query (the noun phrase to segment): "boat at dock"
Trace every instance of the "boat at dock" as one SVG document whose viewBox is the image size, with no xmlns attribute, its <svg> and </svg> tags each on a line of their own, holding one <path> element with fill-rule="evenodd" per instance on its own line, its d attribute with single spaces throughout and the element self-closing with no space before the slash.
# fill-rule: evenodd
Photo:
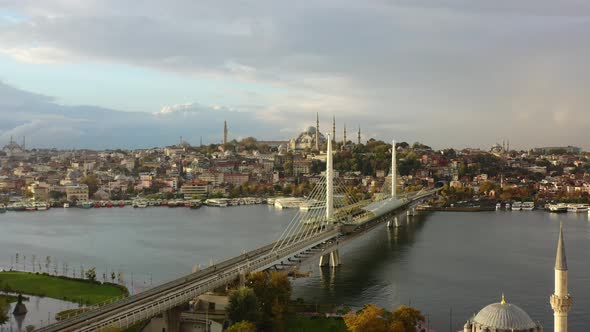
<svg viewBox="0 0 590 332">
<path fill-rule="evenodd" d="M 562 203 L 557 203 L 559 204 L 549 204 L 548 207 L 549 212 L 556 213 L 563 213 L 567 212 L 568 209 L 566 204 Z"/>
<path fill-rule="evenodd" d="M 514 211 L 520 211 L 522 207 L 522 203 L 520 202 L 514 202 L 512 205 L 511 210 Z"/>
<path fill-rule="evenodd" d="M 567 212 L 578 213 L 586 213 L 589 211 L 589 207 L 588 204 L 571 204 L 567 205 Z"/>
<path fill-rule="evenodd" d="M 521 209 L 524 211 L 530 211 L 534 210 L 535 207 L 534 202 L 524 202 L 522 205 Z"/>
</svg>

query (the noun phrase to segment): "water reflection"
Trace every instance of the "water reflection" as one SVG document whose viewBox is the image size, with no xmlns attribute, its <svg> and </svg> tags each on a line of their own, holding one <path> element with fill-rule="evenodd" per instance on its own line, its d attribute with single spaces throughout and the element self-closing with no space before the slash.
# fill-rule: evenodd
<svg viewBox="0 0 590 332">
<path fill-rule="evenodd" d="M 17 303 L 15 302 L 10 304 L 9 313 L 9 321 L 2 325 L 0 325 L 0 332 L 15 331 L 24 331 L 28 325 L 32 325 L 38 328 L 42 327 L 54 322 L 56 313 L 70 309 L 80 308 L 78 304 L 71 302 L 44 297 L 24 295 L 29 300 L 23 301 L 28 311 L 25 315 L 15 316 L 12 313 Z M 19 294 L 9 293 L 0 293 L 4 294 L 17 296 Z"/>
</svg>

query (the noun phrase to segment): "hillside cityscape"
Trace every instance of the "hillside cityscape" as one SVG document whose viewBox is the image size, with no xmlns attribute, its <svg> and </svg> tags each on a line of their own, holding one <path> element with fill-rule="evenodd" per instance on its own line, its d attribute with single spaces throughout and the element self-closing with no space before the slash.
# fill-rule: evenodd
<svg viewBox="0 0 590 332">
<path fill-rule="evenodd" d="M 48 203 L 52 206 L 61 206 L 65 203 L 81 204 L 91 201 L 110 201 L 131 200 L 143 197 L 163 200 L 178 199 L 191 199 L 291 196 L 298 197 L 307 196 L 325 169 L 326 155 L 326 137 L 312 126 L 290 141 L 259 141 L 251 136 L 238 141 L 227 139 L 227 122 L 224 129 L 223 143 L 193 146 L 180 138 L 178 145 L 134 150 L 78 150 L 28 149 L 12 139 L 0 150 L 0 179 L 1 201 L 6 204 L 21 202 Z M 479 206 L 493 202 L 534 201 L 539 208 L 550 202 L 573 203 L 589 203 L 590 191 L 590 155 L 577 147 L 539 147 L 526 151 L 512 150 L 508 141 L 493 145 L 489 150 L 473 149 L 457 150 L 450 148 L 437 151 L 422 143 L 396 143 L 400 187 L 402 191 L 412 191 L 439 186 L 443 187 L 442 201 L 436 203 L 441 207 L 477 201 Z M 367 198 L 380 191 L 390 175 L 391 143 L 369 139 L 362 142 L 360 127 L 355 141 L 346 139 L 346 130 L 341 141 L 334 141 L 334 164 L 338 174 L 359 198 Z"/>
</svg>

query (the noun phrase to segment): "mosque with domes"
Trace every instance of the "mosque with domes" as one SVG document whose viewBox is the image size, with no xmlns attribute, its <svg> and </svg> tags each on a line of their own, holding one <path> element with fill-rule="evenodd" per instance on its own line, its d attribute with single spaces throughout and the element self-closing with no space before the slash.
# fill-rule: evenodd
<svg viewBox="0 0 590 332">
<path fill-rule="evenodd" d="M 503 294 L 501 302 L 491 304 L 485 307 L 465 323 L 463 332 L 542 332 L 543 329 L 539 322 L 535 323 L 524 310 L 513 304 L 506 302 Z M 567 265 L 565 251 L 562 226 L 560 226 L 555 268 L 555 292 L 550 298 L 550 302 L 554 312 L 554 332 L 567 332 L 567 317 L 572 305 L 572 298 L 568 291 Z"/>
</svg>

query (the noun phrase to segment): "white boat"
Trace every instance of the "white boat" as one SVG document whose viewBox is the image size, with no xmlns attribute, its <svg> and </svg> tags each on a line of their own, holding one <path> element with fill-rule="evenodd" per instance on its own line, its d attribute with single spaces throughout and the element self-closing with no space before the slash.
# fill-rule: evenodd
<svg viewBox="0 0 590 332">
<path fill-rule="evenodd" d="M 138 200 L 133 202 L 133 207 L 136 208 L 147 208 L 148 206 L 148 202 L 144 200 Z"/>
<path fill-rule="evenodd" d="M 589 212 L 589 208 L 588 204 L 569 204 L 567 207 L 567 210 L 568 212 L 579 213 Z"/>
<path fill-rule="evenodd" d="M 38 202 L 34 204 L 37 211 L 44 211 L 49 209 L 48 204 L 44 202 Z"/>
<path fill-rule="evenodd" d="M 207 199 L 205 202 L 206 205 L 214 207 L 227 207 L 228 205 L 228 200 L 226 199 Z"/>
<path fill-rule="evenodd" d="M 501 203 L 497 203 L 495 207 L 497 211 L 498 210 L 501 208 Z"/>
<path fill-rule="evenodd" d="M 512 206 L 511 210 L 514 211 L 520 211 L 522 207 L 522 203 L 520 202 L 514 202 L 512 205 Z"/>
<path fill-rule="evenodd" d="M 505 205 L 505 209 L 507 210 L 511 209 L 511 207 L 510 203 L 506 203 Z"/>
<path fill-rule="evenodd" d="M 534 210 L 535 207 L 534 202 L 524 202 L 522 205 L 522 210 L 525 211 L 530 211 Z"/>
<path fill-rule="evenodd" d="M 69 202 L 68 204 L 67 202 L 63 204 L 63 208 L 69 208 L 70 207 Z"/>
<path fill-rule="evenodd" d="M 559 204 L 549 204 L 548 208 L 550 212 L 556 213 L 560 213 L 567 212 L 568 209 L 566 204 L 562 203 L 557 203 Z"/>
</svg>

